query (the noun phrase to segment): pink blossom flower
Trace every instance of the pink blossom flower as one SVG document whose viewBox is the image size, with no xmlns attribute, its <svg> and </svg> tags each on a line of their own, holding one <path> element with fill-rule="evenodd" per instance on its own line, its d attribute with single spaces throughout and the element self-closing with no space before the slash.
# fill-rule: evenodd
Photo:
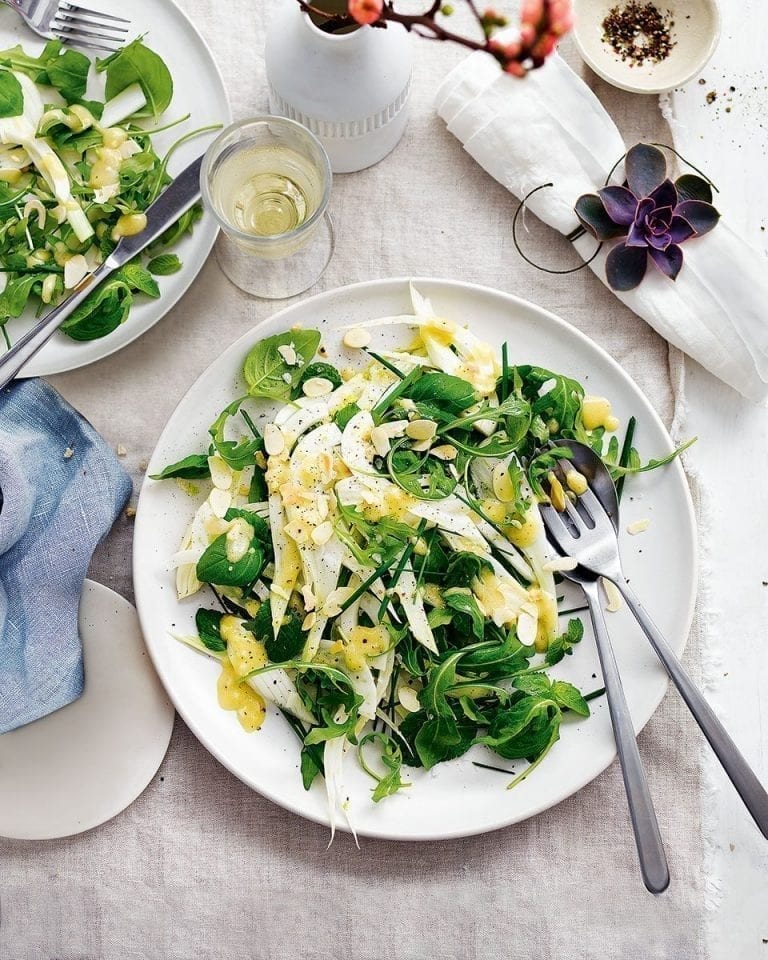
<svg viewBox="0 0 768 960">
<path fill-rule="evenodd" d="M 544 9 L 545 5 L 544 0 L 525 0 L 522 7 L 521 14 L 521 21 L 524 25 L 528 24 L 536 27 L 541 20 L 544 14 Z"/>
<path fill-rule="evenodd" d="M 383 8 L 383 0 L 349 0 L 348 5 L 349 14 L 356 22 L 363 25 L 375 23 L 381 16 Z"/>
</svg>

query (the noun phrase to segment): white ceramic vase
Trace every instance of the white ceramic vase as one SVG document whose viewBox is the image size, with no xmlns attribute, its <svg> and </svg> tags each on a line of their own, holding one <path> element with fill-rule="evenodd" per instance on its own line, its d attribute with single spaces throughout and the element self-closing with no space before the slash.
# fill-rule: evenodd
<svg viewBox="0 0 768 960">
<path fill-rule="evenodd" d="M 386 29 L 364 26 L 347 33 L 334 34 L 323 31 L 303 12 L 295 0 L 282 0 L 272 17 L 267 33 L 265 55 L 271 113 L 298 121 L 312 131 L 323 143 L 335 173 L 353 172 L 375 164 L 395 148 L 405 129 L 411 81 L 412 55 L 409 34 L 398 24 L 389 24 Z"/>
</svg>

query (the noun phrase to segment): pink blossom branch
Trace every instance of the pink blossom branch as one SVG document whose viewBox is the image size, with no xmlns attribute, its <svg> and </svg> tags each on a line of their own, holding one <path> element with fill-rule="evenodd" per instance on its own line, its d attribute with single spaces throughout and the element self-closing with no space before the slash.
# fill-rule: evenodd
<svg viewBox="0 0 768 960">
<path fill-rule="evenodd" d="M 326 18 L 323 28 L 331 32 L 356 24 L 386 28 L 388 22 L 399 23 L 407 30 L 427 39 L 455 43 L 473 51 L 483 51 L 493 56 L 505 71 L 522 78 L 528 70 L 541 66 L 546 58 L 555 48 L 559 39 L 572 28 L 572 13 L 569 0 L 524 0 L 521 16 L 521 24 L 518 39 L 504 44 L 494 37 L 497 30 L 508 25 L 507 18 L 490 8 L 481 12 L 474 0 L 465 0 L 483 35 L 482 41 L 449 30 L 436 20 L 438 13 L 448 14 L 451 8 L 440 0 L 434 0 L 429 8 L 420 14 L 404 14 L 395 9 L 394 0 L 348 0 L 348 14 L 333 15 L 307 0 L 297 0 L 303 12 Z"/>
</svg>

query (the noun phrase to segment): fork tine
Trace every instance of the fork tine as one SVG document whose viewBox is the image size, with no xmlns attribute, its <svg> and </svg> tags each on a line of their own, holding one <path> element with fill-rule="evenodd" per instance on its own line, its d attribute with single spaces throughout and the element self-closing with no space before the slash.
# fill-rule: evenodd
<svg viewBox="0 0 768 960">
<path fill-rule="evenodd" d="M 65 29 L 99 30 L 112 31 L 113 34 L 127 34 L 127 28 L 120 25 L 115 25 L 108 23 L 102 23 L 74 16 L 59 14 L 54 18 L 53 27 Z M 125 38 L 118 35 L 105 35 L 106 39 L 121 41 Z"/>
<path fill-rule="evenodd" d="M 85 14 L 103 20 L 107 20 L 126 24 L 130 26 L 131 21 L 99 10 L 95 10 L 66 2 L 59 3 L 59 12 L 63 11 L 74 14 Z"/>
<path fill-rule="evenodd" d="M 115 53 L 119 46 L 108 46 L 103 44 L 95 43 L 74 33 L 66 32 L 62 32 L 60 28 L 53 27 L 51 32 L 54 36 L 66 43 L 79 46 L 111 53 Z"/>
<path fill-rule="evenodd" d="M 540 503 L 539 507 L 545 525 L 547 529 L 558 542 L 563 534 L 573 541 L 577 539 L 572 530 L 568 525 L 564 515 L 548 504 Z"/>
</svg>

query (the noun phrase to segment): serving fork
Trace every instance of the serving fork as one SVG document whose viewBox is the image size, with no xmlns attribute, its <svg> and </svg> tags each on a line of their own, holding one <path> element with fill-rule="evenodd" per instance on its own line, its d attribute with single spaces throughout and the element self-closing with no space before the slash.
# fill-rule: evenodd
<svg viewBox="0 0 768 960">
<path fill-rule="evenodd" d="M 658 895 L 668 887 L 670 878 L 666 857 L 650 791 L 637 744 L 632 721 L 602 608 L 598 588 L 599 576 L 579 564 L 574 570 L 560 569 L 563 576 L 581 586 L 587 602 L 594 633 L 609 709 L 643 880 L 647 889 Z M 576 558 L 577 539 L 573 538 L 573 547 L 567 537 L 573 537 L 572 530 L 566 526 L 566 533 L 560 535 L 561 515 L 550 505 L 541 503 L 539 507 L 548 533 L 553 527 L 561 538 L 554 543 L 563 555 Z"/>
<path fill-rule="evenodd" d="M 768 794 L 708 703 L 695 685 L 627 582 L 623 572 L 618 543 L 618 501 L 611 477 L 602 461 L 588 446 L 569 440 L 555 442 L 560 446 L 568 448 L 570 457 L 558 461 L 558 470 L 567 472 L 575 467 L 587 481 L 586 489 L 572 500 L 566 498 L 563 511 L 558 511 L 550 504 L 540 504 L 540 510 L 551 541 L 561 553 L 574 558 L 579 563 L 575 571 L 564 571 L 565 576 L 585 585 L 579 577 L 591 577 L 594 581 L 591 591 L 596 594 L 598 576 L 616 585 L 698 724 L 761 832 L 768 838 Z"/>
<path fill-rule="evenodd" d="M 58 39 L 68 44 L 110 52 L 117 50 L 124 43 L 130 24 L 129 20 L 62 0 L 0 0 L 18 13 L 33 32 L 47 39 Z"/>
</svg>

